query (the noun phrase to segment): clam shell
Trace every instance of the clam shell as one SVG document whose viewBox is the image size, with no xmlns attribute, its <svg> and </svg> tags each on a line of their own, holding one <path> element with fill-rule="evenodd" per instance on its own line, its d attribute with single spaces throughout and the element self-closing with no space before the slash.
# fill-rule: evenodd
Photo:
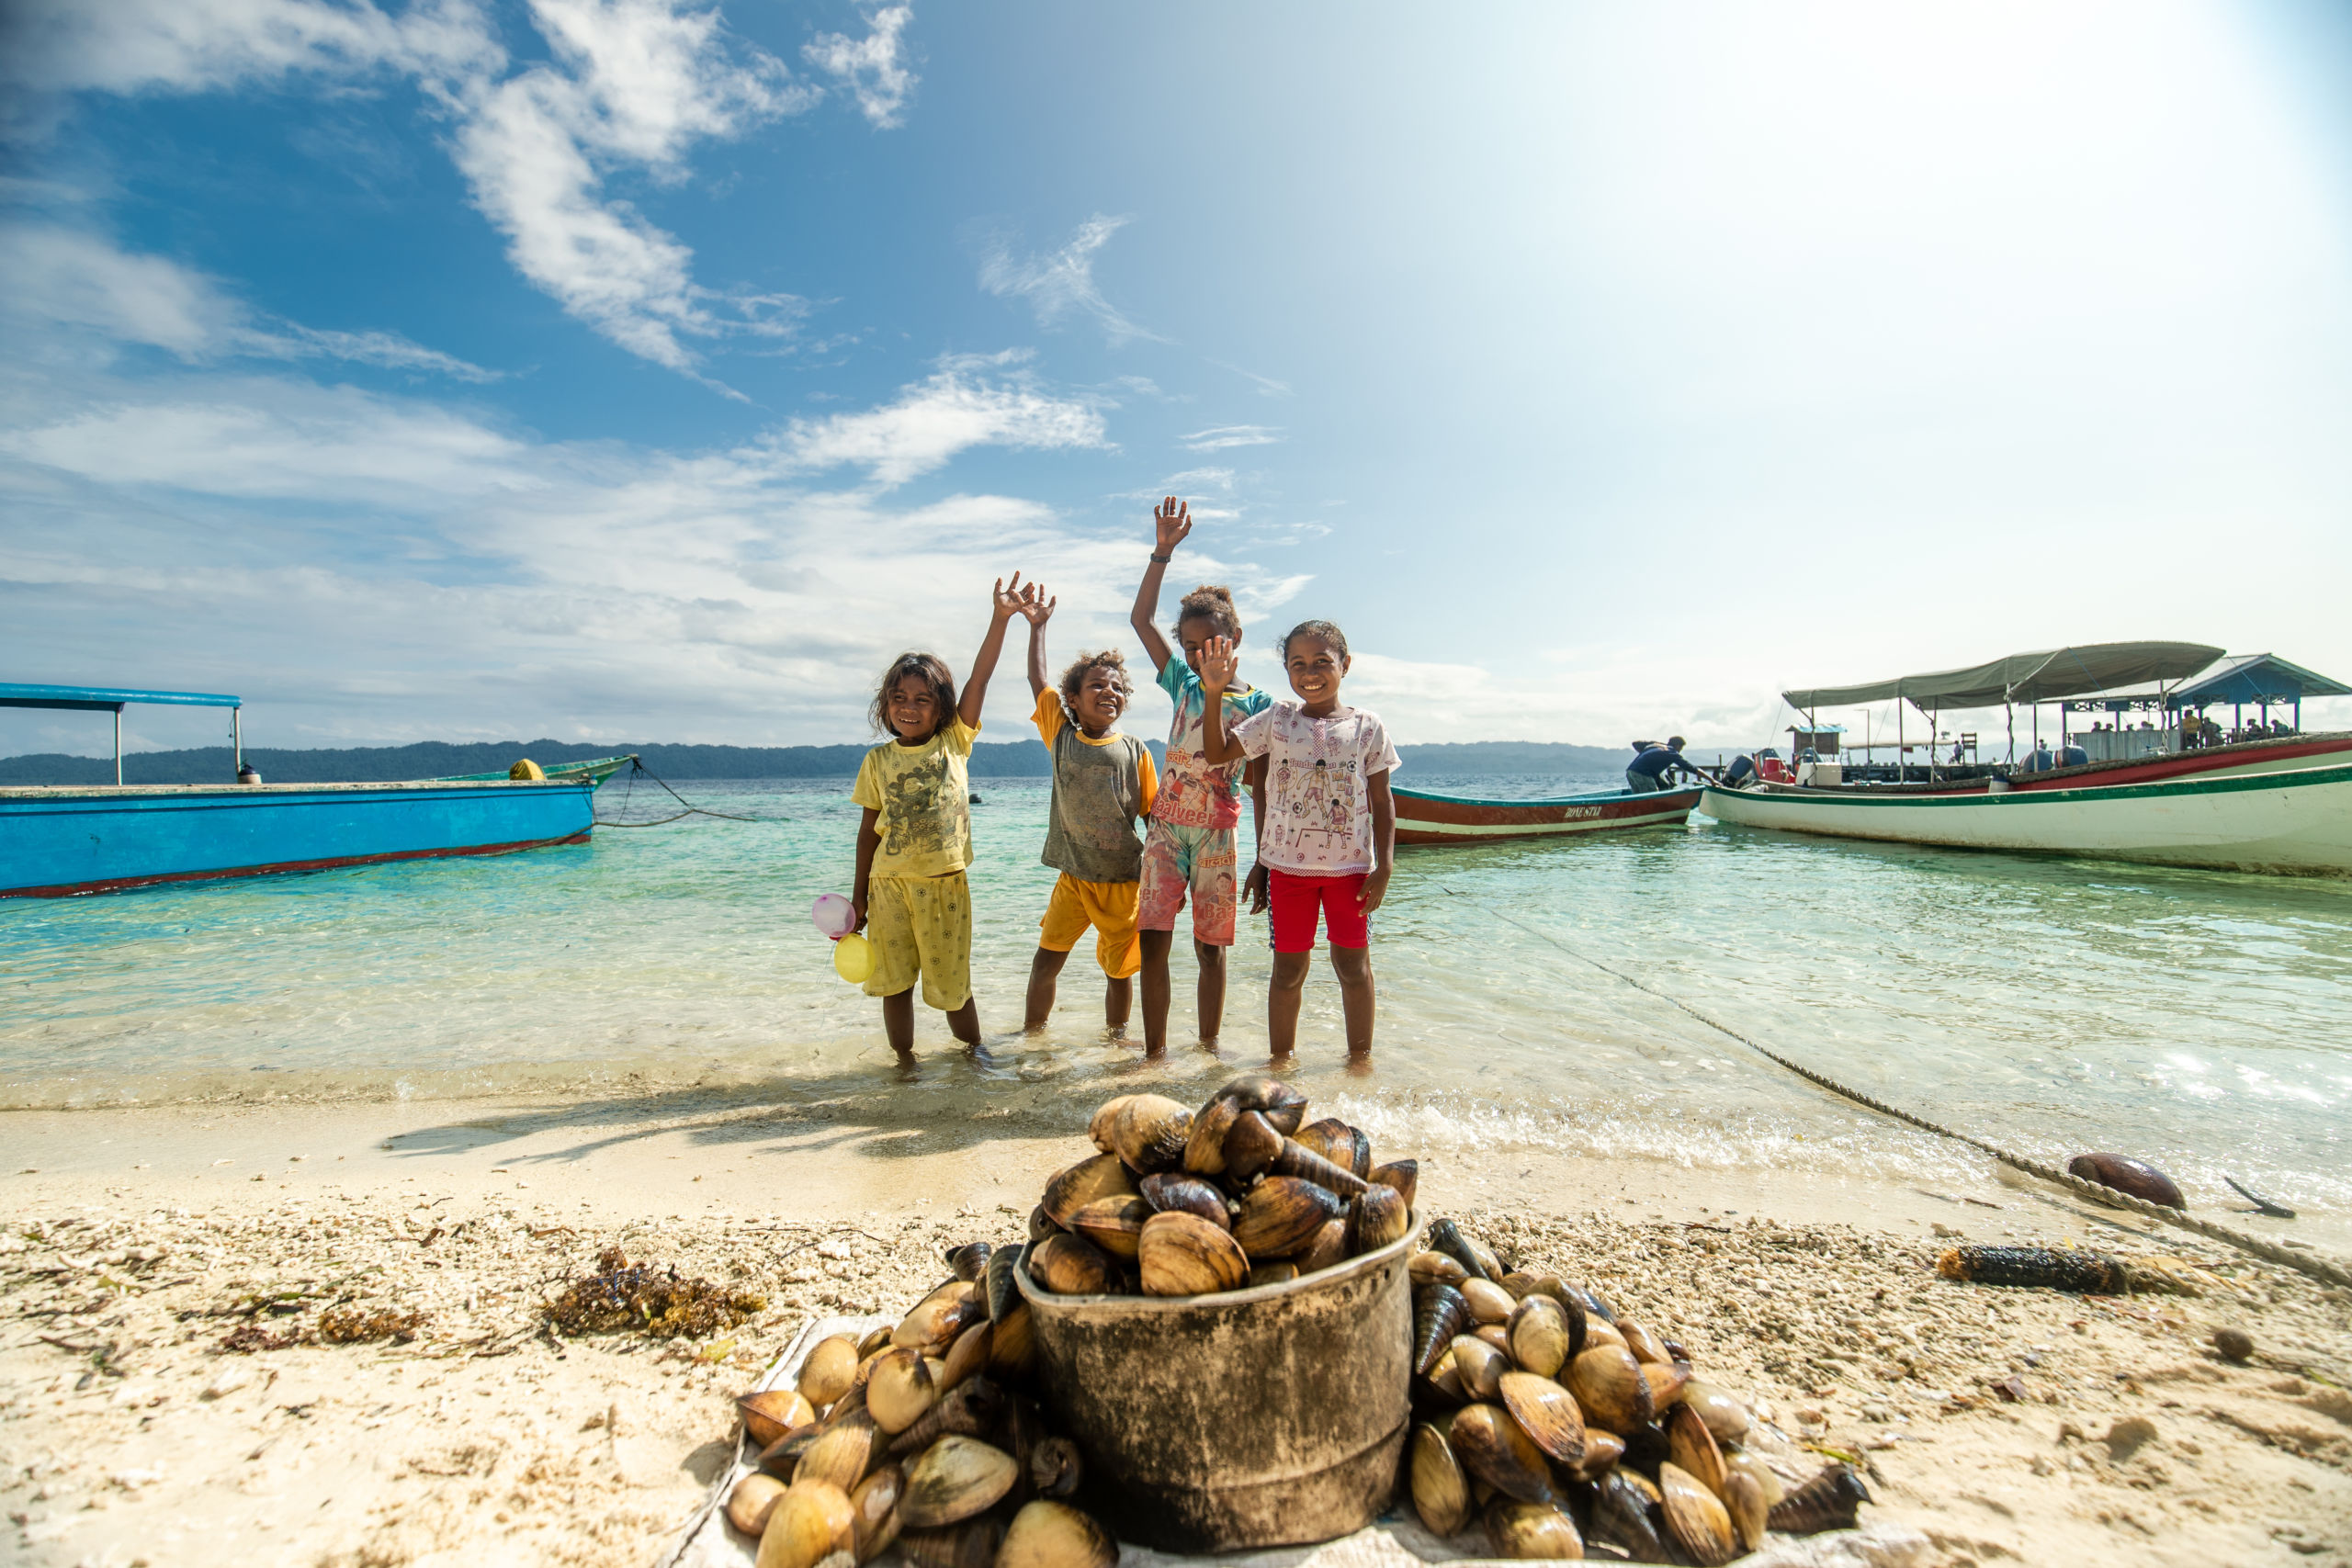
<svg viewBox="0 0 2352 1568">
<path fill-rule="evenodd" d="M 793 1429 L 762 1450 L 757 1457 L 756 1463 L 761 1471 L 787 1483 L 793 1478 L 800 1459 L 826 1428 L 821 1425 L 809 1425 Z"/>
<path fill-rule="evenodd" d="M 1762 1489 L 1754 1476 L 1743 1471 L 1727 1472 L 1722 1497 L 1743 1551 L 1753 1551 L 1760 1547 L 1768 1528 L 1769 1509 Z"/>
<path fill-rule="evenodd" d="M 896 1508 L 904 1489 L 904 1472 L 900 1466 L 888 1463 L 866 1477 L 850 1495 L 854 1514 L 854 1554 L 860 1562 L 866 1562 L 889 1547 L 895 1540 L 900 1529 Z"/>
<path fill-rule="evenodd" d="M 942 1396 L 987 1367 L 994 1328 L 993 1322 L 981 1322 L 964 1330 L 957 1337 L 934 1376 Z"/>
<path fill-rule="evenodd" d="M 1301 1274 L 1314 1273 L 1346 1261 L 1351 1254 L 1347 1243 L 1348 1226 L 1344 1218 L 1333 1218 L 1323 1224 L 1305 1249 L 1294 1256 Z"/>
<path fill-rule="evenodd" d="M 990 1243 L 973 1241 L 946 1251 L 944 1258 L 956 1280 L 968 1282 L 978 1280 L 983 1277 L 987 1262 L 992 1252 Z"/>
<path fill-rule="evenodd" d="M 1625 1441 L 1615 1434 L 1595 1427 L 1587 1427 L 1585 1435 L 1586 1449 L 1583 1460 L 1575 1469 L 1578 1479 L 1591 1480 L 1606 1472 L 1622 1459 L 1625 1451 Z"/>
<path fill-rule="evenodd" d="M 1057 1225 L 1067 1228 L 1078 1209 L 1101 1198 L 1136 1196 L 1133 1177 L 1116 1154 L 1102 1154 L 1089 1158 L 1057 1174 L 1046 1184 L 1042 1205 L 1046 1215 Z"/>
<path fill-rule="evenodd" d="M 1740 1399 L 1712 1384 L 1693 1379 L 1685 1382 L 1682 1393 L 1682 1403 L 1696 1410 L 1718 1442 L 1737 1442 L 1747 1434 L 1750 1424 L 1749 1414 Z"/>
<path fill-rule="evenodd" d="M 1055 1500 L 1037 1500 L 1024 1504 L 1007 1529 L 993 1561 L 993 1568 L 1114 1568 L 1121 1551 L 1112 1534 L 1084 1511 Z"/>
<path fill-rule="evenodd" d="M 1373 1167 L 1366 1179 L 1372 1183 L 1389 1187 L 1402 1194 L 1408 1212 L 1417 1197 L 1418 1161 L 1407 1158 Z"/>
<path fill-rule="evenodd" d="M 1457 1336 L 1452 1342 L 1452 1363 L 1460 1386 L 1469 1400 L 1493 1402 L 1499 1400 L 1502 1378 L 1510 1369 L 1510 1359 L 1487 1342 L 1470 1336 Z"/>
<path fill-rule="evenodd" d="M 1468 1480 L 1443 1433 L 1435 1426 L 1424 1422 L 1416 1426 L 1410 1440 L 1409 1460 L 1410 1490 L 1415 1510 L 1424 1526 L 1434 1534 L 1445 1538 L 1458 1534 L 1468 1523 L 1472 1506 Z"/>
<path fill-rule="evenodd" d="M 1656 1336 L 1641 1325 L 1622 1319 L 1616 1325 L 1629 1351 L 1640 1361 L 1650 1364 L 1667 1364 L 1672 1359 Z"/>
<path fill-rule="evenodd" d="M 1001 1388 L 986 1375 L 977 1375 L 944 1393 L 924 1416 L 892 1439 L 888 1448 L 891 1455 L 903 1456 L 920 1452 L 944 1435 L 982 1436 L 992 1427 L 1005 1405 Z"/>
<path fill-rule="evenodd" d="M 1436 1282 L 1457 1286 L 1469 1277 L 1457 1259 L 1445 1253 L 1434 1251 L 1425 1251 L 1413 1255 L 1408 1266 L 1413 1285 L 1417 1287 L 1427 1282 Z"/>
<path fill-rule="evenodd" d="M 894 1343 L 894 1325 L 877 1325 L 860 1338 L 857 1345 L 857 1354 L 862 1361 Z M 925 1299 L 953 1291 L 955 1282 L 951 1281 L 942 1286 L 935 1288 Z"/>
<path fill-rule="evenodd" d="M 1581 1560 L 1585 1555 L 1581 1538 L 1569 1516 L 1555 1506 L 1498 1498 L 1487 1506 L 1483 1517 L 1491 1553 L 1497 1558 L 1536 1560 Z"/>
<path fill-rule="evenodd" d="M 1689 1379 L 1689 1368 L 1686 1362 L 1640 1363 L 1641 1374 L 1650 1393 L 1653 1411 L 1661 1412 L 1680 1402 Z"/>
<path fill-rule="evenodd" d="M 1224 1144 L 1233 1123 L 1245 1111 L 1237 1100 L 1215 1097 L 1194 1114 L 1182 1159 L 1182 1169 L 1200 1177 L 1213 1177 L 1225 1173 Z"/>
<path fill-rule="evenodd" d="M 1566 1384 L 1589 1423 L 1625 1438 L 1644 1427 L 1655 1414 L 1652 1394 L 1639 1364 L 1622 1345 L 1590 1346 L 1570 1363 Z"/>
<path fill-rule="evenodd" d="M 1724 1455 L 1727 1474 L 1745 1473 L 1758 1483 L 1767 1509 L 1780 1503 L 1785 1495 L 1785 1488 L 1777 1473 L 1757 1454 L 1744 1450 L 1736 1450 Z"/>
<path fill-rule="evenodd" d="M 816 1413 L 808 1399 L 795 1389 L 775 1389 L 741 1396 L 736 1401 L 749 1438 L 757 1448 L 765 1449 L 793 1428 L 815 1422 Z"/>
<path fill-rule="evenodd" d="M 1258 1183 L 1243 1201 L 1231 1234 L 1253 1262 L 1293 1256 L 1308 1246 L 1324 1224 L 1338 1215 L 1340 1201 L 1335 1195 L 1311 1182 L 1294 1177 L 1270 1177 Z"/>
<path fill-rule="evenodd" d="M 1060 1231 L 1062 1227 L 1051 1218 L 1042 1202 L 1032 1210 L 1027 1224 L 1027 1241 L 1035 1243 Z"/>
<path fill-rule="evenodd" d="M 1250 1262 L 1239 1245 L 1226 1230 L 1187 1211 L 1172 1211 L 1153 1215 L 1144 1225 L 1139 1237 L 1138 1266 L 1143 1293 L 1157 1296 L 1192 1296 L 1239 1288 L 1250 1277 Z"/>
<path fill-rule="evenodd" d="M 1283 1135 L 1295 1134 L 1303 1120 L 1307 1101 L 1304 1094 L 1278 1079 L 1263 1074 L 1249 1074 L 1234 1079 L 1218 1091 L 1217 1098 L 1238 1100 L 1243 1110 L 1259 1111 Z"/>
<path fill-rule="evenodd" d="M 879 1444 L 877 1426 L 869 1411 L 861 1410 L 829 1426 L 802 1453 L 793 1476 L 795 1489 L 803 1483 L 828 1484 L 841 1491 L 843 1496 L 867 1473 Z"/>
<path fill-rule="evenodd" d="M 1179 1211 L 1189 1212 L 1222 1229 L 1230 1229 L 1230 1217 L 1224 1196 L 1210 1183 L 1195 1176 L 1180 1172 L 1163 1172 L 1144 1178 L 1137 1185 L 1142 1198 L 1154 1213 Z"/>
<path fill-rule="evenodd" d="M 1250 1287 L 1277 1283 L 1285 1283 L 1298 1279 L 1300 1271 L 1296 1264 L 1287 1260 L 1279 1260 L 1251 1267 L 1245 1283 Z"/>
<path fill-rule="evenodd" d="M 1671 1559 L 1653 1518 L 1654 1489 L 1634 1471 L 1611 1468 L 1597 1483 L 1590 1511 L 1591 1526 L 1595 1538 L 1623 1549 L 1633 1562 L 1665 1562 Z"/>
<path fill-rule="evenodd" d="M 1415 1372 L 1428 1376 L 1440 1358 L 1448 1351 L 1452 1339 L 1468 1324 L 1468 1307 L 1460 1292 L 1451 1284 L 1441 1282 L 1417 1286 L 1413 1293 L 1415 1327 L 1413 1365 Z"/>
<path fill-rule="evenodd" d="M 755 1568 L 811 1568 L 837 1551 L 853 1551 L 854 1543 L 854 1513 L 848 1494 L 840 1487 L 827 1483 L 797 1480 L 771 1506 L 761 1536 Z"/>
<path fill-rule="evenodd" d="M 1115 1273 L 1108 1258 L 1091 1244 L 1072 1234 L 1053 1236 L 1032 1247 L 1025 1265 L 1032 1278 L 1046 1290 L 1057 1294 L 1099 1294 L 1112 1292 Z"/>
<path fill-rule="evenodd" d="M 1586 1456 L 1587 1434 L 1581 1412 L 1568 1391 L 1555 1381 L 1526 1371 L 1511 1371 L 1498 1376 L 1498 1390 L 1502 1404 L 1532 1442 L 1551 1459 L 1567 1467 L 1579 1464 Z"/>
<path fill-rule="evenodd" d="M 1049 1436 L 1035 1443 L 1027 1454 L 1025 1466 L 1031 1488 L 1041 1497 L 1064 1499 L 1075 1493 L 1084 1477 L 1083 1459 L 1075 1442 L 1066 1437 Z"/>
<path fill-rule="evenodd" d="M 1516 1305 L 1507 1292 L 1490 1280 L 1474 1278 L 1464 1281 L 1461 1288 L 1474 1322 L 1481 1324 L 1504 1324 L 1510 1316 Z"/>
<path fill-rule="evenodd" d="M 1135 1096 L 1131 1094 L 1117 1096 L 1102 1103 L 1091 1116 L 1088 1132 L 1090 1139 L 1099 1152 L 1112 1154 L 1119 1153 L 1115 1138 L 1115 1130 L 1119 1116 Z"/>
<path fill-rule="evenodd" d="M 982 1287 L 956 1282 L 933 1292 L 907 1314 L 891 1332 L 888 1343 L 897 1347 L 913 1348 L 926 1354 L 943 1354 L 966 1326 L 985 1317 Z"/>
<path fill-rule="evenodd" d="M 1410 1216 L 1408 1201 L 1396 1189 L 1374 1183 L 1354 1198 L 1349 1209 L 1347 1233 L 1349 1255 L 1361 1256 L 1400 1240 L 1409 1229 Z"/>
<path fill-rule="evenodd" d="M 729 1522 L 740 1531 L 754 1538 L 760 1537 L 770 1512 L 786 1490 L 786 1484 L 772 1475 L 754 1471 L 741 1478 L 730 1492 L 725 1506 Z"/>
<path fill-rule="evenodd" d="M 1687 1404 L 1676 1404 L 1661 1419 L 1668 1439 L 1669 1460 L 1720 1499 L 1724 1495 L 1725 1467 L 1719 1449 L 1702 1417 Z"/>
<path fill-rule="evenodd" d="M 1034 1322 L 1026 1300 L 1016 1299 L 1012 1305 L 991 1326 L 987 1366 L 991 1377 L 1009 1382 L 1019 1382 L 1034 1369 L 1035 1358 Z"/>
<path fill-rule="evenodd" d="M 1193 1113 L 1175 1100 L 1157 1094 L 1140 1094 L 1129 1097 L 1114 1122 L 1113 1136 L 1118 1156 L 1134 1172 L 1149 1174 L 1176 1168 L 1183 1158 Z"/>
<path fill-rule="evenodd" d="M 1266 1169 L 1284 1147 L 1283 1136 L 1259 1111 L 1244 1111 L 1236 1118 L 1226 1137 L 1223 1148 L 1224 1173 L 1231 1181 L 1249 1182 Z"/>
<path fill-rule="evenodd" d="M 797 1382 L 797 1391 L 815 1407 L 828 1406 L 846 1393 L 854 1376 L 860 1359 L 855 1340 L 846 1336 L 832 1336 L 814 1346 L 804 1359 Z"/>
<path fill-rule="evenodd" d="M 1327 1161 L 1344 1166 L 1351 1162 L 1353 1154 L 1353 1129 L 1342 1120 L 1335 1117 L 1324 1119 L 1301 1126 L 1294 1135 L 1298 1144 Z"/>
<path fill-rule="evenodd" d="M 1551 1476 L 1543 1452 L 1502 1405 L 1474 1402 L 1454 1414 L 1448 1434 L 1449 1442 L 1466 1472 L 1510 1496 L 1527 1502 L 1551 1502 L 1555 1496 Z"/>
<path fill-rule="evenodd" d="M 1625 1348 L 1624 1339 L 1611 1322 L 1589 1315 L 1586 1321 L 1585 1343 L 1587 1348 L 1599 1345 L 1609 1345 L 1622 1348 Z"/>
<path fill-rule="evenodd" d="M 2103 1152 L 2074 1156 L 2068 1163 L 2067 1173 L 2081 1179 L 2103 1185 L 2154 1204 L 2185 1210 L 2185 1201 L 2176 1183 L 2165 1173 L 2142 1161 L 2118 1154 Z"/>
<path fill-rule="evenodd" d="M 913 1349 L 897 1348 L 882 1355 L 867 1382 L 867 1407 L 880 1431 L 894 1436 L 915 1424 L 934 1404 L 940 1392 L 924 1358 Z"/>
<path fill-rule="evenodd" d="M 1499 1323 L 1489 1323 L 1476 1325 L 1472 1332 L 1475 1337 L 1507 1355 L 1510 1353 L 1510 1344 L 1506 1325 Z"/>
<path fill-rule="evenodd" d="M 1002 1525 L 993 1518 L 982 1517 L 944 1529 L 902 1531 L 896 1544 L 900 1556 L 914 1568 L 992 1568 L 1005 1532 Z"/>
<path fill-rule="evenodd" d="M 1069 1229 L 1109 1256 L 1133 1262 L 1143 1224 L 1154 1212 L 1140 1196 L 1100 1198 L 1080 1207 L 1069 1220 Z"/>
<path fill-rule="evenodd" d="M 1010 1491 L 1019 1477 L 1019 1467 L 1012 1455 L 973 1438 L 953 1435 L 944 1437 L 908 1466 L 905 1490 L 899 1506 L 901 1526 L 908 1529 L 931 1529 L 958 1523 L 989 1508 Z"/>
<path fill-rule="evenodd" d="M 1507 1322 L 1511 1358 L 1522 1371 L 1555 1380 L 1571 1358 L 1574 1345 L 1569 1318 L 1557 1301 L 1546 1295 L 1531 1294 L 1517 1304 Z"/>
<path fill-rule="evenodd" d="M 1660 1465 L 1658 1482 L 1668 1529 L 1676 1541 L 1702 1568 L 1720 1568 L 1740 1552 L 1729 1515 L 1719 1499 L 1686 1471 L 1670 1461 Z"/>
</svg>

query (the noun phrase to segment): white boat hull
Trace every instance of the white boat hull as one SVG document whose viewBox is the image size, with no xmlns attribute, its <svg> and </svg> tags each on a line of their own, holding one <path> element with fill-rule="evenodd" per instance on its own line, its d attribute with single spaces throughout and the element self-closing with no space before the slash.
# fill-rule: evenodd
<svg viewBox="0 0 2352 1568">
<path fill-rule="evenodd" d="M 1776 785 L 1741 791 L 1709 786 L 1701 809 L 1721 820 L 1747 826 L 1851 838 L 2296 874 L 2352 874 L 2352 763 L 2279 773 L 2213 774 L 2141 784 L 1940 795 L 1804 789 Z"/>
</svg>

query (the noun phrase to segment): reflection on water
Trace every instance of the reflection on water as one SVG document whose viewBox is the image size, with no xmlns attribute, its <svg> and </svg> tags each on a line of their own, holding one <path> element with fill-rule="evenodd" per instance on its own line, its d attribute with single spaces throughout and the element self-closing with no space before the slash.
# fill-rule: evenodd
<svg viewBox="0 0 2352 1568">
<path fill-rule="evenodd" d="M 1385 1142 L 1426 1148 L 1528 1142 L 1710 1163 L 1844 1165 L 1928 1175 L 1962 1152 L 1837 1100 L 1575 956 L 1586 953 L 1849 1085 L 2033 1156 L 2119 1147 L 2171 1168 L 2196 1199 L 2220 1199 L 2224 1170 L 2308 1208 L 2352 1208 L 2340 1122 L 2352 1069 L 2352 885 L 1806 839 L 1696 820 L 1690 829 L 1408 852 L 1374 928 L 1382 1015 L 1374 1075 L 1342 1077 L 1338 994 L 1323 971 L 1310 984 L 1297 1077 Z M 842 782 L 690 787 L 722 808 L 772 818 L 603 832 L 587 847 L 0 907 L 0 1098 L 16 1104 L 243 1091 L 442 1093 L 499 1086 L 575 1091 L 626 1077 L 779 1079 L 786 1095 L 910 1097 L 943 1115 L 1076 1114 L 1106 1078 L 1171 1081 L 1181 1095 L 1264 1057 L 1265 923 L 1245 921 L 1221 1055 L 1188 1049 L 1192 972 L 1180 942 L 1171 1059 L 1139 1068 L 1136 1046 L 1101 1038 L 1099 992 L 1081 960 L 1066 969 L 1055 1027 L 1035 1041 L 1014 1032 L 1035 926 L 1054 874 L 1034 862 L 1046 802 L 1040 784 L 981 781 L 974 967 L 989 1059 L 959 1060 L 935 1018 L 919 1021 L 920 1082 L 896 1086 L 874 1004 L 837 979 L 806 911 L 818 892 L 847 889 L 854 813 Z M 1608 786 L 1604 780 L 1421 779 L 1416 784 L 1491 795 Z"/>
</svg>

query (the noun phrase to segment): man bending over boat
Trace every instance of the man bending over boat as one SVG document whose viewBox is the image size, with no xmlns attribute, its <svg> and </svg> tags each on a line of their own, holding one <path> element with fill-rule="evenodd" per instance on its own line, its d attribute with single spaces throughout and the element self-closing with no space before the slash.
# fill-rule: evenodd
<svg viewBox="0 0 2352 1568">
<path fill-rule="evenodd" d="M 1638 743 L 1635 748 L 1637 754 L 1626 769 L 1627 788 L 1632 793 L 1656 792 L 1665 788 L 1677 769 L 1692 779 L 1703 780 L 1708 776 L 1682 757 L 1683 737 L 1674 736 L 1662 748 L 1653 742 Z"/>
</svg>

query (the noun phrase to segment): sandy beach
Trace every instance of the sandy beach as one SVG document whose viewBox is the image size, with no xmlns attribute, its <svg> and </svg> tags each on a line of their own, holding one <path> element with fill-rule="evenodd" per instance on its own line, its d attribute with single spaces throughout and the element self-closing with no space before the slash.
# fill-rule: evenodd
<svg viewBox="0 0 2352 1568">
<path fill-rule="evenodd" d="M 734 1093 L 565 1105 L 506 1100 L 15 1112 L 4 1122 L 0 1481 L 17 1560 L 38 1564 L 650 1562 L 732 1452 L 732 1400 L 810 1314 L 900 1309 L 940 1276 L 943 1246 L 1017 1235 L 1044 1178 L 1082 1152 L 1082 1132 L 1015 1117 L 907 1122 Z M 1924 1531 L 1937 1564 L 2061 1559 L 2192 1564 L 2345 1561 L 2352 1522 L 2352 1294 L 2037 1186 L 1989 1176 L 1940 1188 L 1684 1169 L 1654 1161 L 1443 1156 L 1424 1165 L 1423 1213 L 1456 1214 L 1685 1342 L 1706 1376 L 1753 1399 L 1770 1461 L 1801 1478 L 1839 1450 L 1866 1461 L 1882 1518 Z M 553 1335 L 541 1303 L 610 1248 L 763 1299 L 741 1326 L 700 1340 Z M 1949 1284 L 1931 1271 L 1945 1245 L 2063 1237 L 2132 1258 L 2170 1258 L 2190 1293 L 2099 1299 Z M 310 1344 L 327 1314 L 419 1315 L 410 1339 Z M 2255 1337 L 2250 1364 L 2225 1364 L 2207 1342 L 2224 1325 Z"/>
</svg>

